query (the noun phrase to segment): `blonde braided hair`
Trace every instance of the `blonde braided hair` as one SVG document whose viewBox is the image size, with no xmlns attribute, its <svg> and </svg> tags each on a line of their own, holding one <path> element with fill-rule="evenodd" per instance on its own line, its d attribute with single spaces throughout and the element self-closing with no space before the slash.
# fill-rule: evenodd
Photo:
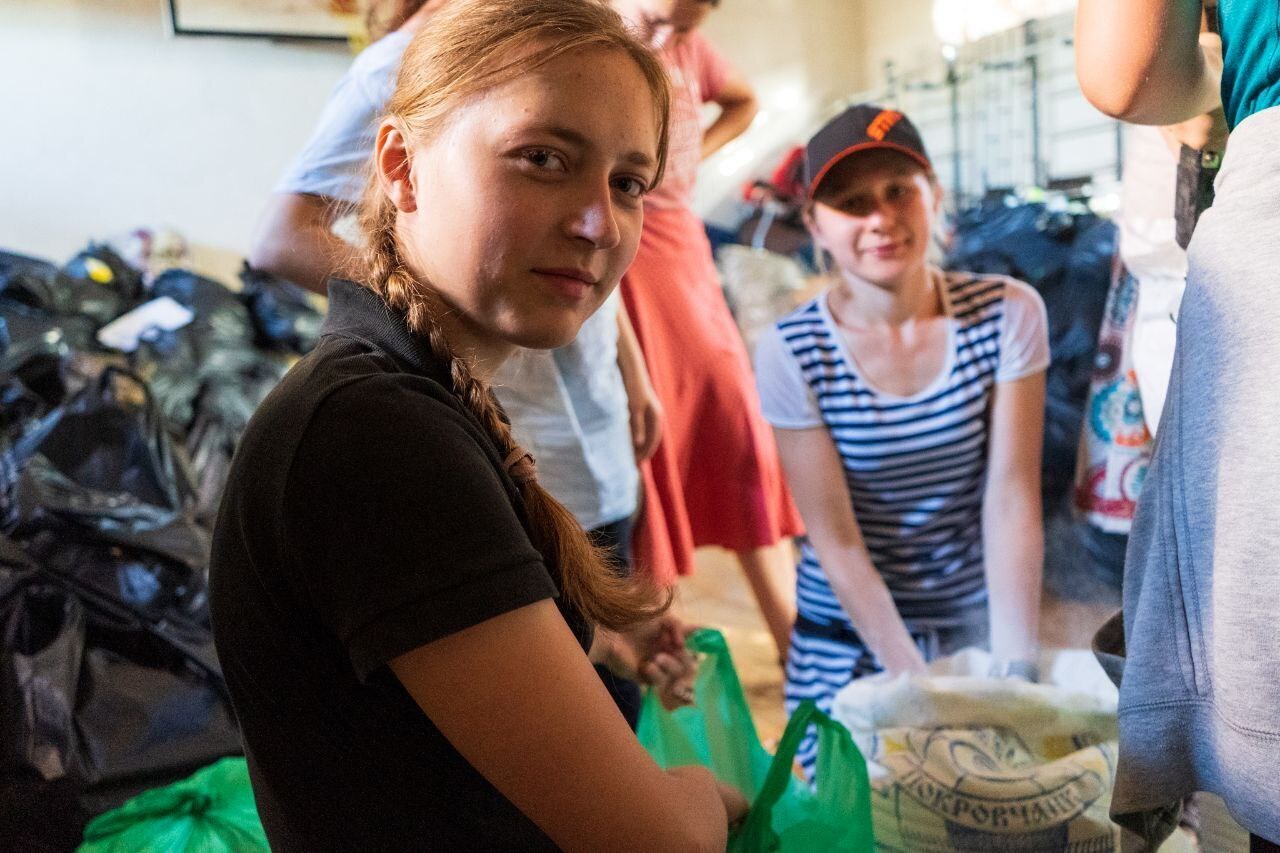
<svg viewBox="0 0 1280 853">
<path fill-rule="evenodd" d="M 659 131 L 658 162 L 665 163 L 670 91 L 665 72 L 650 52 L 631 35 L 615 12 L 596 0 L 456 0 L 433 18 L 430 26 L 416 35 L 405 54 L 387 114 L 396 118 L 412 141 L 431 137 L 446 122 L 448 109 L 458 101 L 513 78 L 566 52 L 587 48 L 608 48 L 622 51 L 636 62 L 652 90 Z M 454 355 L 435 316 L 439 302 L 429 283 L 418 280 L 406 267 L 396 235 L 396 208 L 372 178 L 358 213 L 365 244 L 363 283 L 406 319 L 409 330 L 426 342 L 434 355 L 449 366 L 453 390 L 486 431 L 503 458 L 514 464 L 528 456 L 515 442 L 511 429 L 488 385 L 473 375 L 466 360 Z M 531 476 L 514 477 L 523 497 L 531 542 L 559 577 L 562 594 L 589 620 L 612 629 L 624 628 L 662 613 L 669 605 L 672 594 L 659 595 L 650 584 L 628 578 L 608 568 L 603 552 L 592 544 L 574 516 Z"/>
</svg>

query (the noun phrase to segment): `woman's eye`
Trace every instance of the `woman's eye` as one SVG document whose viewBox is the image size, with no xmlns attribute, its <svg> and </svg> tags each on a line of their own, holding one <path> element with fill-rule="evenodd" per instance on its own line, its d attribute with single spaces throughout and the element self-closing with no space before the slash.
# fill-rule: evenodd
<svg viewBox="0 0 1280 853">
<path fill-rule="evenodd" d="M 567 171 L 567 165 L 563 157 L 555 152 L 547 149 L 530 149 L 522 153 L 524 158 L 538 168 L 549 169 L 556 171 Z"/>
<path fill-rule="evenodd" d="M 905 184 L 896 184 L 891 186 L 889 192 L 889 198 L 896 200 L 903 200 L 912 197 L 916 191 L 915 184 L 903 183 Z"/>
<path fill-rule="evenodd" d="M 639 179 L 632 177 L 620 177 L 615 179 L 614 183 L 615 187 L 626 195 L 632 198 L 641 198 L 647 191 L 647 184 Z"/>
<path fill-rule="evenodd" d="M 868 212 L 872 206 L 868 197 L 859 195 L 847 198 L 839 205 L 839 209 L 844 212 L 855 215 L 863 215 Z"/>
</svg>

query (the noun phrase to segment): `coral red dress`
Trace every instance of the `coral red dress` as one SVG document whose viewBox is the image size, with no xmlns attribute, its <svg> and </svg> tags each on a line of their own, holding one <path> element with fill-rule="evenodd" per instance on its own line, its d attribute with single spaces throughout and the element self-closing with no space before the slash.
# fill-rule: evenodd
<svg viewBox="0 0 1280 853">
<path fill-rule="evenodd" d="M 702 223 L 690 206 L 701 150 L 700 106 L 718 95 L 731 67 L 696 31 L 658 49 L 674 83 L 669 160 L 662 184 L 646 198 L 644 229 L 638 254 L 622 283 L 623 297 L 665 415 L 663 439 L 653 459 L 642 466 L 644 506 L 634 542 L 636 564 L 664 584 L 693 571 L 693 548 L 712 544 L 739 551 L 769 545 L 802 532 L 802 524 L 787 490 L 770 428 L 763 418 L 748 355 L 725 300 Z"/>
</svg>

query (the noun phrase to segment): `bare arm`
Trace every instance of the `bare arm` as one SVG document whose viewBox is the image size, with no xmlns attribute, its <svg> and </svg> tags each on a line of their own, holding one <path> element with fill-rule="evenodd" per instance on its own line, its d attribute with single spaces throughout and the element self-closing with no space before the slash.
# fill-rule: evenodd
<svg viewBox="0 0 1280 853">
<path fill-rule="evenodd" d="M 272 195 L 248 259 L 251 266 L 270 272 L 322 295 L 326 294 L 326 280 L 331 275 L 352 277 L 352 247 L 332 232 L 334 200 L 322 196 L 292 193 L 277 193 Z"/>
<path fill-rule="evenodd" d="M 1039 373 L 995 386 L 991 420 L 987 483 L 983 498 L 983 535 L 987 581 L 989 592 L 992 653 L 1001 659 L 1034 661 L 1038 645 L 1043 562 L 1043 535 L 1040 488 L 1040 470 L 1045 392 L 1045 373 Z"/>
<path fill-rule="evenodd" d="M 1219 77 L 1198 41 L 1202 8 L 1199 0 L 1078 0 L 1075 41 L 1077 77 L 1085 97 L 1103 113 L 1132 123 L 1170 125 L 1213 110 L 1218 104 Z"/>
<path fill-rule="evenodd" d="M 924 660 L 910 635 L 882 578 L 872 563 L 857 523 L 843 475 L 843 466 L 835 445 L 824 426 L 806 429 L 773 429 L 787 480 L 812 542 L 834 592 L 857 632 L 884 667 L 891 673 L 920 671 L 924 669 Z"/>
<path fill-rule="evenodd" d="M 633 445 L 637 461 L 642 462 L 652 457 L 661 439 L 663 410 L 648 374 L 646 361 L 631 323 L 625 305 L 621 304 L 617 316 L 618 336 L 617 361 L 628 400 L 630 423 Z"/>
<path fill-rule="evenodd" d="M 664 772 L 648 756 L 627 726 L 553 603 L 547 599 L 505 614 L 416 649 L 392 661 L 390 667 L 416 702 L 462 756 L 564 850 L 725 850 L 728 822 L 745 810 L 745 802 L 722 791 L 708 771 L 697 767 Z"/>
<path fill-rule="evenodd" d="M 759 110 L 755 93 L 745 79 L 736 72 L 732 72 L 715 99 L 721 110 L 720 114 L 703 134 L 702 155 L 704 159 L 744 132 L 751 124 Z"/>
</svg>

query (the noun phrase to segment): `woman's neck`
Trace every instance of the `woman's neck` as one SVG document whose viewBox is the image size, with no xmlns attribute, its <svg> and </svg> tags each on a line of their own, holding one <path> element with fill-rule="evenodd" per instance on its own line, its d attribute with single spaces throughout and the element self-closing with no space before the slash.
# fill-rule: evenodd
<svg viewBox="0 0 1280 853">
<path fill-rule="evenodd" d="M 938 315 L 942 310 L 936 279 L 939 275 L 926 263 L 909 275 L 896 288 L 878 285 L 841 271 L 834 293 L 837 318 L 843 325 L 853 328 L 868 328 L 878 326 L 899 326 Z"/>
<path fill-rule="evenodd" d="M 502 365 L 518 349 L 515 345 L 502 341 L 494 340 L 492 336 L 470 324 L 462 313 L 444 304 L 437 313 L 437 322 L 441 334 L 454 358 L 463 359 L 474 377 L 488 384 Z"/>
</svg>

